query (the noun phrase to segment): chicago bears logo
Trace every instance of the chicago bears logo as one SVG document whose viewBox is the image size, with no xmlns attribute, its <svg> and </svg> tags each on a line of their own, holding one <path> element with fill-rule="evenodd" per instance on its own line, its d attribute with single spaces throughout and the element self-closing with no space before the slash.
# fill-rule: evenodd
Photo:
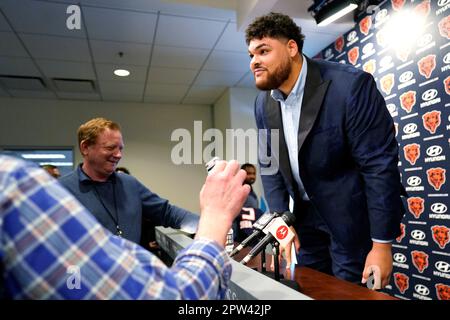
<svg viewBox="0 0 450 320">
<path fill-rule="evenodd" d="M 428 259 L 429 255 L 422 251 L 413 250 L 411 253 L 413 264 L 420 273 L 424 273 L 422 272 L 429 266 Z"/>
<path fill-rule="evenodd" d="M 353 47 L 353 48 L 349 50 L 348 55 L 348 59 L 351 64 L 355 65 L 359 57 L 359 47 Z"/>
<path fill-rule="evenodd" d="M 336 50 L 336 51 L 341 52 L 342 52 L 344 45 L 344 38 L 345 37 L 341 36 L 335 41 L 334 46 Z"/>
<path fill-rule="evenodd" d="M 439 191 L 442 185 L 445 183 L 446 179 L 446 174 L 445 176 L 446 171 L 445 169 L 438 167 L 436 168 L 431 168 L 426 171 L 429 184 L 437 191 Z"/>
<path fill-rule="evenodd" d="M 390 94 L 392 89 L 394 85 L 394 76 L 393 72 L 382 77 L 380 81 L 381 83 L 381 90 L 388 95 Z"/>
<path fill-rule="evenodd" d="M 397 11 L 401 10 L 403 7 L 405 3 L 405 0 L 391 0 L 391 4 L 393 9 Z"/>
<path fill-rule="evenodd" d="M 429 112 L 428 112 L 423 115 L 422 116 L 424 128 L 432 134 L 436 134 L 436 129 L 440 126 L 441 122 L 441 111 L 434 110 Z"/>
<path fill-rule="evenodd" d="M 440 20 L 440 22 L 438 23 L 439 31 L 440 35 L 445 38 L 450 39 L 450 15 L 449 15 Z"/>
<path fill-rule="evenodd" d="M 401 223 L 400 224 L 400 230 L 401 234 L 396 238 L 396 240 L 399 244 L 405 236 L 405 224 Z"/>
<path fill-rule="evenodd" d="M 403 62 L 406 62 L 409 56 L 411 50 L 410 46 L 406 45 L 400 45 L 402 46 L 398 46 L 395 50 L 397 58 Z"/>
<path fill-rule="evenodd" d="M 410 113 L 412 109 L 416 102 L 416 91 L 407 91 L 400 96 L 400 100 L 401 108 L 405 110 L 408 113 Z"/>
<path fill-rule="evenodd" d="M 416 161 L 420 156 L 420 145 L 416 143 L 411 143 L 413 144 L 409 144 L 403 147 L 405 159 L 412 165 L 415 165 Z"/>
<path fill-rule="evenodd" d="M 370 29 L 372 25 L 372 23 L 371 16 L 366 16 L 366 17 L 362 19 L 359 23 L 359 27 L 362 34 L 367 35 L 368 35 Z"/>
<path fill-rule="evenodd" d="M 449 235 L 450 229 L 445 226 L 437 225 L 431 227 L 433 238 L 433 239 L 438 245 L 441 249 L 445 249 L 445 246 L 449 243 L 450 239 Z"/>
<path fill-rule="evenodd" d="M 446 95 L 450 95 L 450 76 L 448 76 L 444 81 L 443 79 L 443 85 L 444 83 L 445 92 L 448 94 Z"/>
<path fill-rule="evenodd" d="M 407 199 L 408 207 L 408 208 L 411 214 L 413 214 L 416 219 L 420 218 L 420 216 L 424 211 L 424 199 L 420 197 L 411 197 Z"/>
<path fill-rule="evenodd" d="M 363 70 L 373 75 L 376 69 L 376 64 L 374 59 L 370 59 L 370 60 L 366 62 L 363 66 Z M 449 78 L 450 80 L 450 77 Z"/>
<path fill-rule="evenodd" d="M 439 283 L 435 285 L 436 291 L 437 296 L 439 300 L 450 300 L 450 286 L 440 283 Z"/>
<path fill-rule="evenodd" d="M 394 273 L 394 282 L 399 291 L 403 294 L 405 293 L 405 292 L 409 287 L 409 277 L 406 275 L 402 273 L 397 273 Z"/>
<path fill-rule="evenodd" d="M 431 54 L 424 57 L 418 61 L 417 66 L 418 64 L 419 73 L 423 76 L 429 79 L 436 66 L 436 55 L 431 55 Z"/>
<path fill-rule="evenodd" d="M 430 0 L 424 0 L 418 5 L 414 8 L 414 12 L 419 15 L 423 17 L 427 17 L 429 15 L 431 8 L 430 4 Z"/>
</svg>

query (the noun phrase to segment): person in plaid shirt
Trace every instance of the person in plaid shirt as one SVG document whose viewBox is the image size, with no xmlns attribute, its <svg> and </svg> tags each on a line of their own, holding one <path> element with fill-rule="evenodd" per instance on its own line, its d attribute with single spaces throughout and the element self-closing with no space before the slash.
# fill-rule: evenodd
<svg viewBox="0 0 450 320">
<path fill-rule="evenodd" d="M 114 235 L 102 227 L 79 202 L 44 171 L 33 164 L 5 156 L 0 156 L 0 269 L 2 273 L 0 288 L 4 298 L 21 299 L 222 299 L 228 286 L 231 274 L 231 264 L 224 250 L 225 238 L 233 220 L 238 213 L 249 192 L 249 187 L 243 184 L 246 174 L 235 161 L 219 162 L 208 177 L 200 193 L 201 218 L 196 236 L 192 244 L 179 253 L 170 269 L 154 255 L 132 242 Z"/>
</svg>

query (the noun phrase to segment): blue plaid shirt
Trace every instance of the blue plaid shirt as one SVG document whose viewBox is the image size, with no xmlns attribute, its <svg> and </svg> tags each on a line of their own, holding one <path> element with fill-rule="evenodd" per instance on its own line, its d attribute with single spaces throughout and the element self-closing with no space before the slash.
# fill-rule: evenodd
<svg viewBox="0 0 450 320">
<path fill-rule="evenodd" d="M 0 270 L 3 269 L 3 278 L 0 278 L 0 286 L 4 289 L 6 296 L 15 299 L 223 299 L 231 274 L 231 264 L 224 250 L 215 242 L 204 239 L 196 240 L 178 255 L 170 269 L 155 256 L 134 243 L 115 236 L 101 226 L 79 202 L 45 172 L 33 164 L 9 157 L 0 156 Z"/>
</svg>

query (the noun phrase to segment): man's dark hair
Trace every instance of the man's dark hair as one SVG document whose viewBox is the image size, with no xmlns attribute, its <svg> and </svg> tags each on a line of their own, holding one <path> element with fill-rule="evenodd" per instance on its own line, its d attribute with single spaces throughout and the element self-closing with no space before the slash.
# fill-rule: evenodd
<svg viewBox="0 0 450 320">
<path fill-rule="evenodd" d="M 246 163 L 242 165 L 241 168 L 241 169 L 245 170 L 246 168 L 251 167 L 255 169 L 256 171 L 256 167 L 252 164 L 250 163 Z"/>
<path fill-rule="evenodd" d="M 299 52 L 302 52 L 304 36 L 301 32 L 301 29 L 289 16 L 279 13 L 272 12 L 268 14 L 257 18 L 246 28 L 246 42 L 248 46 L 252 39 L 260 39 L 267 37 L 281 39 L 294 40 L 297 44 Z"/>
</svg>

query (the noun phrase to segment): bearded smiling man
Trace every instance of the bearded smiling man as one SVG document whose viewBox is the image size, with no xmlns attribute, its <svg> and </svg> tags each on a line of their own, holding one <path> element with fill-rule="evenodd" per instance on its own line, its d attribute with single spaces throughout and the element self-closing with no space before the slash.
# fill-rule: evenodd
<svg viewBox="0 0 450 320">
<path fill-rule="evenodd" d="M 74 171 L 59 179 L 60 183 L 74 195 L 98 220 L 102 225 L 113 233 L 136 243 L 140 242 L 141 232 L 142 214 L 155 225 L 161 225 L 194 233 L 197 228 L 199 216 L 193 213 L 170 204 L 168 200 L 161 198 L 143 185 L 133 176 L 124 174 L 118 174 L 114 171 L 122 157 L 124 145 L 119 124 L 103 118 L 95 118 L 80 126 L 78 130 L 78 136 L 79 148 L 84 161 Z"/>
<path fill-rule="evenodd" d="M 398 168 L 398 149 L 393 122 L 372 76 L 351 66 L 323 61 L 314 61 L 304 56 L 302 50 L 304 37 L 300 29 L 290 17 L 275 12 L 255 19 L 246 29 L 246 39 L 256 86 L 262 91 L 255 101 L 255 116 L 258 129 L 278 129 L 280 134 L 279 153 L 271 155 L 280 166 L 275 174 L 261 176 L 270 211 L 283 212 L 289 209 L 289 196 L 294 200 L 295 228 L 300 241 L 300 248 L 297 259 L 301 264 L 352 282 L 366 282 L 372 271 L 380 281 L 379 287 L 387 286 L 392 270 L 391 241 L 400 235 L 400 222 L 405 211 L 400 196 L 401 186 Z M 270 145 L 260 145 L 258 154 L 270 154 Z M 268 167 L 261 160 L 260 167 Z"/>
</svg>

